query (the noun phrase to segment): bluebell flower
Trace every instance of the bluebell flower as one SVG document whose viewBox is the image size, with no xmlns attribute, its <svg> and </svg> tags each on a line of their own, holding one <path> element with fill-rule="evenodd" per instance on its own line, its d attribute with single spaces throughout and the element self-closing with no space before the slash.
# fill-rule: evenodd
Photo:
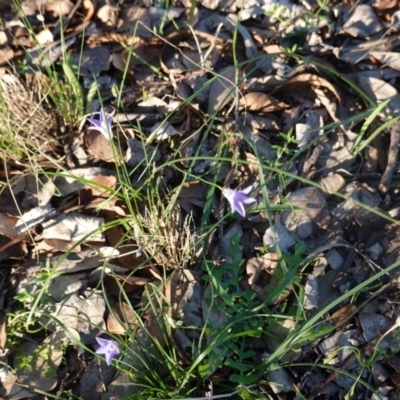
<svg viewBox="0 0 400 400">
<path fill-rule="evenodd" d="M 104 354 L 105 356 L 107 365 L 110 365 L 112 360 L 114 356 L 120 353 L 117 342 L 113 340 L 104 339 L 96 337 L 96 340 L 100 346 L 96 351 L 95 353 L 98 354 Z"/>
<path fill-rule="evenodd" d="M 244 204 L 251 204 L 257 201 L 255 199 L 247 196 L 254 187 L 250 186 L 242 190 L 239 190 L 227 188 L 223 189 L 222 193 L 226 199 L 227 199 L 231 206 L 232 212 L 236 211 L 243 217 L 247 216 L 246 215 Z"/>
<path fill-rule="evenodd" d="M 100 109 L 99 115 L 99 119 L 89 118 L 86 119 L 93 125 L 90 128 L 90 129 L 99 131 L 106 139 L 110 140 L 113 138 L 112 125 L 112 121 L 115 113 L 115 109 L 111 114 L 107 115 L 106 115 L 103 109 Z"/>
</svg>

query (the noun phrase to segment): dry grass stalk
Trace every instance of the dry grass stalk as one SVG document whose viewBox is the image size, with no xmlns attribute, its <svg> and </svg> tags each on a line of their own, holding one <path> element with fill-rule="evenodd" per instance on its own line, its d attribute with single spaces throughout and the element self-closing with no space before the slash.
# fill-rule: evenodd
<svg viewBox="0 0 400 400">
<path fill-rule="evenodd" d="M 174 269 L 186 266 L 192 262 L 196 255 L 196 246 L 197 236 L 193 230 L 192 215 L 187 215 L 184 219 L 181 210 L 177 207 L 171 213 L 164 210 L 150 210 L 146 208 L 144 215 L 138 215 L 137 222 L 132 224 L 137 242 L 144 247 L 144 249 L 148 256 L 152 257 L 156 263 L 168 269 Z"/>
</svg>

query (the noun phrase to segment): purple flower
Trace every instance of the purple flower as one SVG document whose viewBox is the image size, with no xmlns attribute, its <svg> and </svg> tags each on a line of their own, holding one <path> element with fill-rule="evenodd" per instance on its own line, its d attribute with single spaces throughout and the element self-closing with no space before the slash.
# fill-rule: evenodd
<svg viewBox="0 0 400 400">
<path fill-rule="evenodd" d="M 98 354 L 104 354 L 106 359 L 107 365 L 110 365 L 112 360 L 114 356 L 120 353 L 117 342 L 113 340 L 104 339 L 96 337 L 96 340 L 100 346 L 96 351 L 95 353 Z"/>
<path fill-rule="evenodd" d="M 246 214 L 244 204 L 251 204 L 257 201 L 256 199 L 248 197 L 248 195 L 254 187 L 250 186 L 242 190 L 238 190 L 227 188 L 223 189 L 222 194 L 223 192 L 224 197 L 228 200 L 232 208 L 232 212 L 237 211 L 244 218 Z"/>
<path fill-rule="evenodd" d="M 101 108 L 99 113 L 99 119 L 87 118 L 88 120 L 93 126 L 90 127 L 90 129 L 99 131 L 106 139 L 110 140 L 113 138 L 112 125 L 112 120 L 114 116 L 115 112 L 115 110 L 110 114 L 107 116 L 102 108 Z"/>
</svg>

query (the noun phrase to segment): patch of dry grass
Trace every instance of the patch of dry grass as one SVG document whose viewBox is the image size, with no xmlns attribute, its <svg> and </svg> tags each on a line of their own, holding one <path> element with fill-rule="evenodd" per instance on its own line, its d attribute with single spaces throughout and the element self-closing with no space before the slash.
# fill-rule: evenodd
<svg viewBox="0 0 400 400">
<path fill-rule="evenodd" d="M 27 75 L 27 79 L 25 83 L 17 75 L 11 74 L 6 74 L 0 81 L 0 132 L 2 139 L 0 150 L 6 158 L 13 158 L 20 161 L 27 156 L 39 156 L 39 154 L 48 153 L 55 154 L 60 146 L 59 130 L 60 126 L 59 119 L 56 112 L 50 106 L 47 101 L 47 94 L 37 77 Z"/>
</svg>

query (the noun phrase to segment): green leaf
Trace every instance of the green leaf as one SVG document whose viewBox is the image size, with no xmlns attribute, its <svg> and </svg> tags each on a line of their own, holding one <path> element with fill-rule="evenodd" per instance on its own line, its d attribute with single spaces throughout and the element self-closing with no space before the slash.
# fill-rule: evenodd
<svg viewBox="0 0 400 400">
<path fill-rule="evenodd" d="M 255 374 L 245 375 L 231 374 L 229 378 L 230 381 L 236 383 L 243 385 L 248 385 L 253 383 L 257 381 L 258 380 L 258 376 Z"/>
</svg>

